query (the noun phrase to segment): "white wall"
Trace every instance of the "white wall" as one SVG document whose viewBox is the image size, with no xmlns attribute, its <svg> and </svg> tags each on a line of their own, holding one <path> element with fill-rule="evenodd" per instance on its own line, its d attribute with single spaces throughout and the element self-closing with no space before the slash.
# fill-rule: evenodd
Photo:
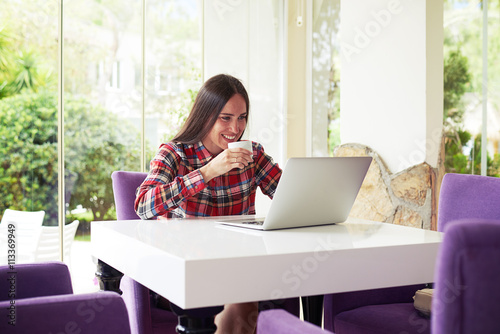
<svg viewBox="0 0 500 334">
<path fill-rule="evenodd" d="M 248 139 L 259 142 L 263 145 L 265 149 L 282 167 L 286 160 L 285 144 L 286 140 L 286 116 L 284 105 L 284 56 L 283 52 L 284 40 L 284 16 L 283 1 L 277 0 L 207 0 L 205 4 L 204 29 L 204 76 L 205 80 L 216 74 L 223 73 L 230 74 L 242 80 L 249 94 L 250 100 L 250 118 L 246 135 Z M 267 198 L 259 196 L 256 205 L 259 214 L 265 214 L 269 205 Z"/>
<path fill-rule="evenodd" d="M 214 75 L 224 73 L 234 75 L 242 80 L 250 96 L 251 116 L 247 138 L 263 143 L 264 147 L 277 161 L 282 162 L 284 157 L 283 146 L 285 137 L 283 75 L 283 12 L 282 1 L 274 0 L 262 0 L 218 1 L 210 0 L 205 3 L 205 35 L 204 40 L 205 80 Z"/>
<path fill-rule="evenodd" d="M 369 146 L 379 154 L 392 172 L 398 172 L 406 168 L 424 161 L 435 167 L 437 162 L 442 124 L 442 2 L 430 0 L 415 1 L 409 0 L 342 0 L 341 5 L 341 137 L 342 143 L 358 143 Z"/>
</svg>

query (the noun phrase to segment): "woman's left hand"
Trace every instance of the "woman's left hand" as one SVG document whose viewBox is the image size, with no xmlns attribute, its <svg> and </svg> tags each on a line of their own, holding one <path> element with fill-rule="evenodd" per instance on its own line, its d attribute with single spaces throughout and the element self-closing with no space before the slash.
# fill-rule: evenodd
<svg viewBox="0 0 500 334">
<path fill-rule="evenodd" d="M 243 168 L 253 161 L 252 153 L 246 149 L 240 148 L 225 149 L 206 165 L 200 168 L 200 173 L 201 172 L 204 178 L 205 182 L 207 182 L 213 178 L 226 173 L 232 169 L 237 168 Z"/>
</svg>

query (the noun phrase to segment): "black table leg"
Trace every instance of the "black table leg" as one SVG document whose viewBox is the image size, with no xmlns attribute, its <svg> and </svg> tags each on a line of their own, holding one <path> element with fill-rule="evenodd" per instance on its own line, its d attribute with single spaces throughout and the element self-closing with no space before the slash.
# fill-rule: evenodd
<svg viewBox="0 0 500 334">
<path fill-rule="evenodd" d="M 120 283 L 122 276 L 123 278 L 123 273 L 122 273 L 99 259 L 98 258 L 97 269 L 95 275 L 99 283 L 100 291 L 111 291 L 116 292 L 121 295 L 123 293 L 120 289 Z"/>
<path fill-rule="evenodd" d="M 172 309 L 178 317 L 178 324 L 176 328 L 177 333 L 182 334 L 211 334 L 215 333 L 216 329 L 214 322 L 215 315 L 222 311 L 223 307 L 212 307 L 189 310 L 184 310 L 172 304 L 171 305 Z M 121 295 L 120 284 L 123 273 L 122 273 L 101 260 L 98 260 L 96 273 L 95 274 L 99 282 L 100 291 L 114 291 Z"/>
<path fill-rule="evenodd" d="M 176 332 L 180 334 L 212 334 L 216 332 L 216 327 L 214 323 L 214 317 L 201 318 L 197 318 L 185 315 L 182 316 L 178 316 L 178 324 L 176 328 Z"/>
<path fill-rule="evenodd" d="M 320 327 L 322 326 L 323 306 L 323 295 L 316 295 L 318 296 L 313 296 L 301 297 L 304 317 L 304 320 L 316 325 Z"/>
<path fill-rule="evenodd" d="M 171 309 L 178 317 L 178 324 L 176 328 L 177 333 L 182 334 L 214 334 L 217 328 L 214 322 L 215 315 L 219 313 L 223 310 L 223 306 L 217 307 L 210 307 L 184 310 L 171 302 Z"/>
</svg>

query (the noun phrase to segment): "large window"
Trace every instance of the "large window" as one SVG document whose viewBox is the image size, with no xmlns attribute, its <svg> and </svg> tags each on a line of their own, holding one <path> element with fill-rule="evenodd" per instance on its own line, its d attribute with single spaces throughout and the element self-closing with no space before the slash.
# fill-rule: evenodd
<svg viewBox="0 0 500 334">
<path fill-rule="evenodd" d="M 334 147 L 340 144 L 340 45 L 340 0 L 314 0 L 312 10 L 312 43 L 311 72 L 312 79 L 311 90 L 311 108 L 312 112 L 311 121 L 311 156 L 327 156 L 332 154 Z"/>
<path fill-rule="evenodd" d="M 58 72 L 57 63 L 58 37 L 57 20 L 58 6 L 56 1 L 49 2 L 41 1 L 3 1 L 0 13 L 0 186 L 0 215 L 8 208 L 24 211 L 45 210 L 45 224 L 56 225 L 58 220 L 57 194 L 58 190 L 57 157 L 58 148 L 57 137 L 57 94 Z M 2 250 L 1 259 L 5 256 Z"/>
<path fill-rule="evenodd" d="M 45 210 L 44 225 L 56 226 L 61 220 L 68 224 L 78 219 L 79 226 L 71 257 L 63 259 L 70 264 L 76 293 L 98 289 L 93 282 L 95 267 L 90 257 L 90 221 L 116 219 L 110 174 L 116 170 L 147 171 L 151 159 L 161 143 L 170 140 L 180 128 L 203 81 L 215 73 L 230 73 L 241 78 L 249 90 L 252 111 L 249 138 L 263 142 L 277 160 L 282 162 L 283 118 L 283 2 L 278 0 L 215 1 L 208 0 L 64 0 L 62 13 L 60 0 L 4 0 L 0 13 L 0 97 L 1 145 L 0 186 L 1 192 L 0 215 L 8 208 L 25 211 Z M 62 149 L 64 160 L 64 179 L 59 174 L 58 147 Z M 240 48 L 231 48 L 232 39 L 222 39 L 223 34 L 236 34 Z M 58 181 L 65 184 L 63 206 L 58 202 Z M 59 111 L 64 109 L 64 124 L 58 124 Z M 62 68 L 58 51 L 62 37 Z M 58 86 L 60 76 L 64 79 L 61 91 Z M 58 108 L 61 96 L 64 108 Z M 64 218 L 59 217 L 58 212 L 64 212 Z M 61 127 L 65 133 L 58 137 Z"/>
<path fill-rule="evenodd" d="M 446 155 L 445 168 L 447 172 L 470 173 L 481 174 L 482 154 L 481 150 L 482 142 L 486 143 L 487 163 L 487 175 L 500 176 L 500 96 L 497 89 L 500 85 L 499 51 L 500 45 L 500 6 L 498 2 L 484 1 L 462 0 L 445 0 L 444 5 L 444 125 L 446 140 Z M 308 144 L 311 149 L 309 154 L 313 156 L 323 156 L 329 154 L 335 146 L 340 143 L 339 124 L 339 105 L 340 77 L 339 44 L 341 29 L 339 20 L 340 0 L 314 0 L 308 14 L 313 21 L 309 32 L 311 63 L 310 107 Z M 486 130 L 486 140 L 482 141 L 482 133 Z"/>
<path fill-rule="evenodd" d="M 500 139 L 500 96 L 497 91 L 500 84 L 499 52 L 500 44 L 500 6 L 498 2 L 490 1 L 484 3 L 489 7 L 484 8 L 481 1 L 449 0 L 445 3 L 444 20 L 444 28 L 445 38 L 444 42 L 445 74 L 444 80 L 445 98 L 444 103 L 446 139 L 446 170 L 452 172 L 481 174 L 482 167 L 482 132 L 487 129 L 486 139 L 487 165 L 486 171 L 488 175 L 500 176 L 500 160 L 498 143 Z"/>
<path fill-rule="evenodd" d="M 147 0 L 146 4 L 145 67 L 146 65 L 145 80 L 146 84 L 144 97 L 145 107 L 145 131 L 147 156 L 146 165 L 151 159 L 161 143 L 169 140 L 175 135 L 186 118 L 198 89 L 202 83 L 202 33 L 201 28 L 202 2 L 194 0 L 190 1 Z"/>
<path fill-rule="evenodd" d="M 93 290 L 93 273 L 95 269 L 89 253 L 90 221 L 116 219 L 110 174 L 116 170 L 136 170 L 147 169 L 146 163 L 141 167 L 141 154 L 150 159 L 160 142 L 167 140 L 177 131 L 187 112 L 196 89 L 201 83 L 202 46 L 200 29 L 201 1 L 152 1 L 74 0 L 65 2 L 62 14 L 62 37 L 58 28 L 60 5 L 57 1 L 31 1 L 5 1 L 2 10 L 0 40 L 2 130 L 6 145 L 2 145 L 4 160 L 0 177 L 3 196 L 1 212 L 8 208 L 25 211 L 45 210 L 44 225 L 58 225 L 58 146 L 64 143 L 65 223 L 79 220 L 79 227 L 73 247 L 72 257 L 64 260 L 71 263 L 75 292 Z M 63 72 L 64 129 L 63 140 L 58 141 L 58 74 L 61 70 L 58 60 L 58 39 L 63 38 Z"/>
</svg>

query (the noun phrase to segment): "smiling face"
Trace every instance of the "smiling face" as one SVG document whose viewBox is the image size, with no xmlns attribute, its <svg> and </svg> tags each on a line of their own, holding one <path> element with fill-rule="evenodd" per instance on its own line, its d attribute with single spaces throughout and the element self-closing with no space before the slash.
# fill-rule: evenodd
<svg viewBox="0 0 500 334">
<path fill-rule="evenodd" d="M 202 141 L 204 146 L 207 148 L 210 153 L 216 155 L 228 148 L 228 143 L 236 141 L 241 137 L 246 127 L 247 112 L 244 98 L 238 94 L 234 94 L 228 101 L 220 113 L 215 123 L 212 128 Z"/>
</svg>

